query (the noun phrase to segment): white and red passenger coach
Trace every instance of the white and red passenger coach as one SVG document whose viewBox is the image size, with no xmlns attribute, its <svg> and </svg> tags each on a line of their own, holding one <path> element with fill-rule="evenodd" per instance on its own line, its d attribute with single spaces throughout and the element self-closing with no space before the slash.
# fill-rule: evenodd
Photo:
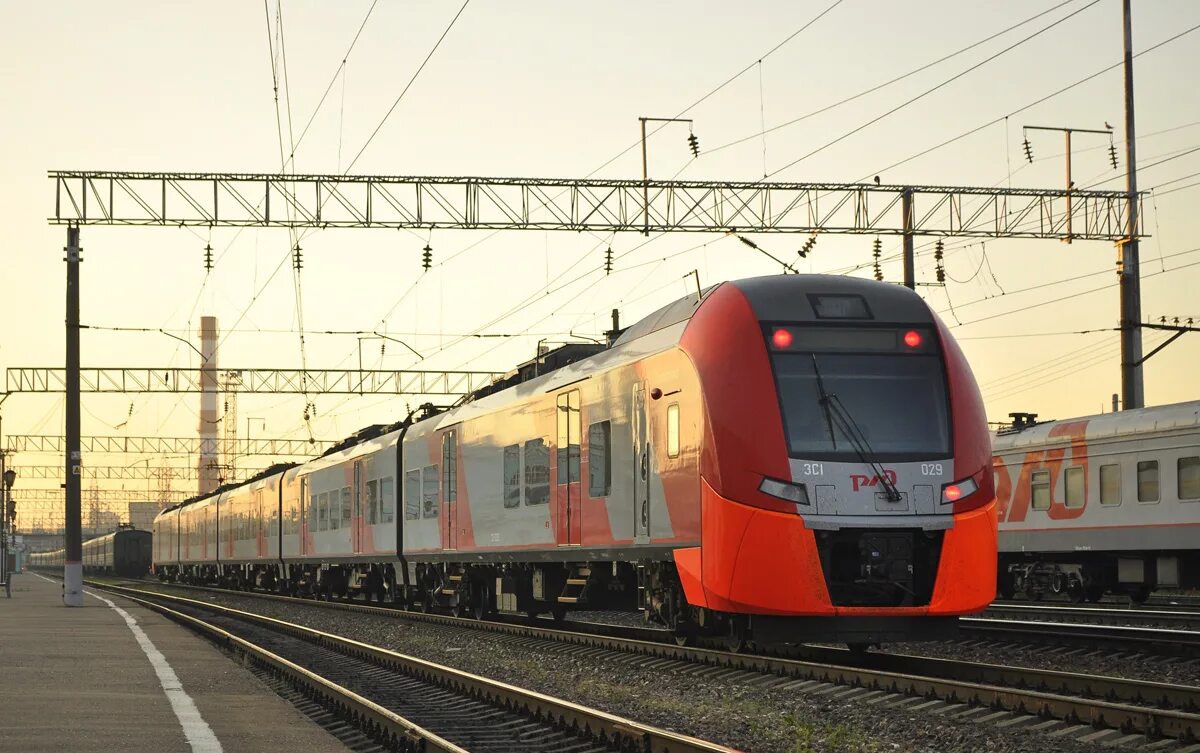
<svg viewBox="0 0 1200 753">
<path fill-rule="evenodd" d="M 482 616 L 496 609 L 559 615 L 570 609 L 638 608 L 684 637 L 701 633 L 764 643 L 819 639 L 857 643 L 941 637 L 953 628 L 955 616 L 982 610 L 995 595 L 997 536 L 990 444 L 983 407 L 971 370 L 946 328 L 914 292 L 898 286 L 842 277 L 789 275 L 726 282 L 668 305 L 625 330 L 609 347 L 551 371 L 554 353 L 459 405 L 360 436 L 324 456 L 179 505 L 162 513 L 154 523 L 155 571 L 163 578 L 310 593 L 365 594 L 419 608 L 443 607 Z"/>
</svg>

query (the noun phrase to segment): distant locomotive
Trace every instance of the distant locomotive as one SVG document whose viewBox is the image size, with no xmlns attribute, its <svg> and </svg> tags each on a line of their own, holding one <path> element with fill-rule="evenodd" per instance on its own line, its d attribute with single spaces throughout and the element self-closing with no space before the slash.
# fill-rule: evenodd
<svg viewBox="0 0 1200 753">
<path fill-rule="evenodd" d="M 122 528 L 115 532 L 82 542 L 82 563 L 85 574 L 112 574 L 128 577 L 142 577 L 150 571 L 151 562 L 152 532 L 130 528 Z M 31 553 L 29 560 L 33 569 L 60 569 L 64 566 L 65 550 L 61 549 L 54 551 Z"/>
<path fill-rule="evenodd" d="M 481 617 L 497 609 L 555 615 L 574 609 L 637 608 L 684 639 L 701 633 L 763 644 L 815 639 L 856 643 L 937 638 L 953 631 L 956 616 L 981 610 L 995 597 L 996 525 L 989 442 L 982 401 L 968 365 L 946 328 L 916 294 L 898 286 L 831 276 L 776 276 L 724 283 L 668 305 L 624 331 L 611 347 L 545 374 L 517 374 L 454 408 L 382 429 L 303 465 L 267 470 L 260 477 L 166 510 L 154 522 L 154 570 L 164 579 L 317 594 L 371 594 L 415 608 L 441 607 Z"/>
<path fill-rule="evenodd" d="M 1008 598 L 1019 592 L 1036 599 L 1047 593 L 1064 594 L 1076 601 L 1098 601 L 1106 592 L 1121 593 L 1140 603 L 1157 587 L 1200 587 L 1200 547 L 1195 536 L 1200 528 L 1200 401 L 1035 424 L 1026 423 L 999 433 L 994 440 L 994 464 L 1000 523 L 1000 568 L 998 592 Z"/>
</svg>

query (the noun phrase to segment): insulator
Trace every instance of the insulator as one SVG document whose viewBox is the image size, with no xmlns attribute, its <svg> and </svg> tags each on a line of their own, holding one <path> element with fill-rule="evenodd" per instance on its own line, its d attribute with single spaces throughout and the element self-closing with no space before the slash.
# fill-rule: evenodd
<svg viewBox="0 0 1200 753">
<path fill-rule="evenodd" d="M 881 248 L 882 244 L 880 238 L 875 238 L 872 245 L 873 247 L 872 255 L 877 261 L 881 256 Z"/>
<path fill-rule="evenodd" d="M 293 250 L 293 266 L 296 271 L 300 271 L 303 265 L 302 260 L 302 249 L 297 242 Z"/>
<path fill-rule="evenodd" d="M 936 278 L 938 283 L 945 283 L 945 273 L 944 269 L 939 265 L 936 269 Z"/>
<path fill-rule="evenodd" d="M 693 154 L 694 158 L 698 158 L 699 154 L 699 150 L 698 139 L 694 133 L 690 133 L 687 140 L 690 148 Z"/>
<path fill-rule="evenodd" d="M 206 244 L 204 251 L 204 265 L 205 271 L 211 271 L 213 267 L 212 249 L 211 244 Z"/>
<path fill-rule="evenodd" d="M 874 265 L 874 279 L 877 281 L 883 281 L 883 276 L 880 263 L 875 261 Z"/>
<path fill-rule="evenodd" d="M 605 254 L 604 268 L 606 275 L 610 274 L 613 269 L 613 253 L 611 247 L 607 247 Z"/>
<path fill-rule="evenodd" d="M 940 239 L 935 243 L 935 248 L 934 255 L 935 261 L 940 262 L 944 257 L 944 242 Z"/>
<path fill-rule="evenodd" d="M 1031 144 L 1027 138 L 1025 138 L 1023 144 L 1024 149 L 1026 158 L 1029 163 L 1032 163 L 1033 160 Z"/>
<path fill-rule="evenodd" d="M 1114 170 L 1119 168 L 1119 166 L 1117 149 L 1114 144 L 1110 143 L 1109 152 L 1110 160 Z"/>
<path fill-rule="evenodd" d="M 422 261 L 422 266 L 425 271 L 427 271 L 431 268 L 432 258 L 432 251 L 431 246 L 427 243 L 423 250 Z"/>
<path fill-rule="evenodd" d="M 385 341 L 381 341 L 381 356 L 385 355 L 386 343 Z"/>
</svg>

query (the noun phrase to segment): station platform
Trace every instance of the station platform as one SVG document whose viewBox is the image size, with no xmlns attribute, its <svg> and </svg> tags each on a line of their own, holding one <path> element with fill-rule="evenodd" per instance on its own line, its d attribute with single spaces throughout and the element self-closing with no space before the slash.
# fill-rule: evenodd
<svg viewBox="0 0 1200 753">
<path fill-rule="evenodd" d="M 298 750 L 315 753 L 345 753 L 347 748 L 206 640 L 154 612 L 119 597 L 99 594 L 127 612 L 144 634 L 144 639 L 136 636 L 123 615 L 97 598 L 86 596 L 83 608 L 64 607 L 61 583 L 27 572 L 13 576 L 11 599 L 0 597 L 0 749 L 30 753 L 109 753 L 116 751 L 155 753 L 220 753 Z"/>
</svg>

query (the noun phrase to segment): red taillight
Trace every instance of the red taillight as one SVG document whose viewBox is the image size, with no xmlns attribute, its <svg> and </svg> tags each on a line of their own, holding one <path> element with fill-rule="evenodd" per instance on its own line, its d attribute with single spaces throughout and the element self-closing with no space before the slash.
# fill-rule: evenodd
<svg viewBox="0 0 1200 753">
<path fill-rule="evenodd" d="M 943 492 L 943 500 L 949 502 L 957 501 L 962 495 L 962 490 L 958 485 L 952 484 L 944 487 Z"/>
<path fill-rule="evenodd" d="M 914 330 L 906 332 L 903 339 L 906 345 L 911 348 L 916 348 L 921 344 L 922 340 L 920 333 Z"/>
<path fill-rule="evenodd" d="M 793 335 L 788 329 L 776 329 L 772 336 L 772 340 L 775 346 L 779 348 L 786 348 L 790 347 L 793 341 Z"/>
</svg>

